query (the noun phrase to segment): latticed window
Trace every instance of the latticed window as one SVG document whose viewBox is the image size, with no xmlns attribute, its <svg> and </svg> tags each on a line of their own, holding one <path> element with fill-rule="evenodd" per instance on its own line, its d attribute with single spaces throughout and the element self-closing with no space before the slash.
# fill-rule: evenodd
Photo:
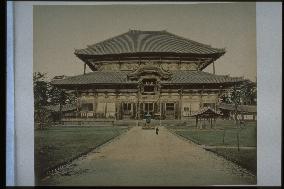
<svg viewBox="0 0 284 189">
<path fill-rule="evenodd" d="M 184 111 L 187 112 L 189 111 L 189 107 L 184 107 Z"/>
<path fill-rule="evenodd" d="M 174 111 L 174 103 L 166 103 L 166 111 Z"/>
<path fill-rule="evenodd" d="M 124 103 L 123 106 L 123 110 L 127 112 L 127 111 L 131 111 L 131 103 Z"/>
<path fill-rule="evenodd" d="M 91 103 L 85 103 L 81 105 L 81 110 L 84 111 L 93 111 L 93 104 Z"/>
<path fill-rule="evenodd" d="M 145 103 L 145 106 L 144 111 L 149 112 L 150 112 L 154 111 L 154 107 L 153 103 Z"/>
<path fill-rule="evenodd" d="M 143 88 L 144 92 L 145 93 L 155 93 L 155 89 L 156 81 L 155 79 L 147 79 L 143 80 L 144 90 Z"/>
</svg>

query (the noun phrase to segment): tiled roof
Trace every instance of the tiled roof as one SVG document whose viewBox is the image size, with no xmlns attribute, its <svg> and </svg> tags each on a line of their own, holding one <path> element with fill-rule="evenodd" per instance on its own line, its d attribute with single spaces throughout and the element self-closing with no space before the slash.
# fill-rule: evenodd
<svg viewBox="0 0 284 189">
<path fill-rule="evenodd" d="M 252 113 L 256 113 L 257 111 L 257 109 L 255 105 L 237 105 L 237 110 L 239 111 Z M 235 105 L 233 104 L 222 103 L 219 105 L 219 109 L 222 109 L 231 111 L 235 111 Z"/>
<path fill-rule="evenodd" d="M 215 75 L 207 72 L 199 71 L 193 71 L 179 70 L 177 71 L 172 71 L 173 74 L 171 79 L 170 82 L 171 83 L 176 84 L 180 83 L 181 84 L 188 84 L 186 83 L 194 84 L 192 83 L 200 84 L 211 83 L 209 84 L 218 83 L 226 83 L 242 81 L 244 79 L 240 77 L 230 77 L 226 75 Z M 162 83 L 168 83 L 168 81 L 162 81 Z"/>
<path fill-rule="evenodd" d="M 205 107 L 203 108 L 199 111 L 191 115 L 192 116 L 201 116 L 205 114 L 209 114 L 220 115 L 222 114 L 218 111 L 215 111 L 215 110 L 209 107 Z"/>
<path fill-rule="evenodd" d="M 62 112 L 74 110 L 76 110 L 76 104 L 65 104 L 67 105 L 62 105 Z M 51 111 L 58 112 L 60 111 L 60 105 L 49 105 L 51 106 L 46 106 L 46 110 L 47 109 Z"/>
<path fill-rule="evenodd" d="M 75 50 L 75 54 L 80 55 L 105 55 L 112 54 L 135 53 L 172 53 L 195 54 L 221 54 L 225 53 L 225 49 L 219 49 L 211 47 L 211 46 L 196 42 L 189 39 L 184 38 L 171 33 L 164 30 L 162 31 L 150 31 L 130 30 L 130 31 L 95 44 L 87 46 L 88 48 L 77 50 Z"/>
<path fill-rule="evenodd" d="M 85 84 L 112 84 L 131 83 L 137 83 L 133 81 L 127 79 L 127 74 L 125 74 L 130 72 L 105 71 L 95 71 L 93 72 L 87 73 L 83 75 L 74 76 L 68 77 L 64 79 L 60 80 L 56 80 L 52 81 L 52 84 L 57 85 L 67 85 L 72 84 L 76 85 Z"/>
<path fill-rule="evenodd" d="M 132 72 L 126 71 L 96 71 L 81 75 L 69 77 L 61 80 L 54 80 L 51 84 L 58 85 L 76 85 L 97 84 L 133 84 L 137 83 L 137 81 L 129 79 L 127 75 Z M 206 72 L 198 71 L 184 71 L 178 70 L 180 71 L 172 71 L 172 75 L 171 75 L 170 79 L 161 81 L 162 84 L 204 84 L 209 83 L 207 84 L 222 83 L 231 83 L 236 82 L 243 81 L 243 78 L 237 77 L 233 77 L 218 75 L 211 74 Z"/>
</svg>

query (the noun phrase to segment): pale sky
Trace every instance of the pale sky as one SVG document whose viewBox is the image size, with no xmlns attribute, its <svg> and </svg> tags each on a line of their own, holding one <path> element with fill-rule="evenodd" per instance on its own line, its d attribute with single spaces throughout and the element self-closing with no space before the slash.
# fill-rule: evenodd
<svg viewBox="0 0 284 189">
<path fill-rule="evenodd" d="M 34 71 L 46 72 L 49 78 L 59 75 L 65 75 L 69 76 L 78 75 L 83 73 L 83 62 L 74 55 L 74 50 L 84 48 L 88 45 L 90 45 L 126 32 L 130 29 L 145 30 L 166 30 L 177 35 L 218 48 L 225 48 L 227 52 L 215 62 L 216 74 L 235 76 L 243 76 L 254 81 L 256 80 L 256 14 L 254 1 L 247 3 L 226 3 L 191 5 L 98 5 L 87 5 L 83 6 L 73 5 L 49 5 L 34 6 Z M 212 72 L 212 64 L 203 71 Z"/>
</svg>

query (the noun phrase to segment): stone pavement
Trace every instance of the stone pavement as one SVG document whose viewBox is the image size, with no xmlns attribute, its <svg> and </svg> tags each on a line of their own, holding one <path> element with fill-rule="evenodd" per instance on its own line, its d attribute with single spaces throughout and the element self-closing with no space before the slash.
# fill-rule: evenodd
<svg viewBox="0 0 284 189">
<path fill-rule="evenodd" d="M 195 144 L 181 139 L 168 131 L 164 127 L 160 127 L 159 135 L 155 135 L 155 130 L 144 130 L 139 127 L 134 127 L 126 133 L 122 135 L 117 139 L 90 153 L 89 154 L 74 161 L 61 170 L 50 176 L 42 180 L 42 185 L 61 185 L 70 186 L 74 185 L 85 186 L 186 186 L 209 185 L 247 185 L 256 184 L 256 177 L 235 164 L 206 150 Z"/>
</svg>

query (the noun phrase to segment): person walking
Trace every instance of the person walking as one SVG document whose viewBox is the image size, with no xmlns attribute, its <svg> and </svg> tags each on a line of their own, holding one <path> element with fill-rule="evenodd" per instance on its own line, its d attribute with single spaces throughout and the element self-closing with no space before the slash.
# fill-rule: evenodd
<svg viewBox="0 0 284 189">
<path fill-rule="evenodd" d="M 156 135 L 158 135 L 159 129 L 157 126 L 156 131 Z"/>
</svg>

